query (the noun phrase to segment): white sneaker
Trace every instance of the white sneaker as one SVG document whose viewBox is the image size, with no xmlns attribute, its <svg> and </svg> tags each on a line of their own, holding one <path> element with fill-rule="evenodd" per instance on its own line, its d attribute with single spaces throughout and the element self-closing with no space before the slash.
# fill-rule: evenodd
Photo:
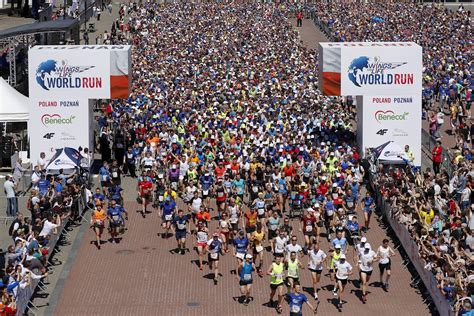
<svg viewBox="0 0 474 316">
<path fill-rule="evenodd" d="M 314 297 L 317 301 L 318 299 L 318 295 L 316 291 L 314 294 Z"/>
<path fill-rule="evenodd" d="M 333 295 L 336 296 L 337 296 L 337 290 L 333 290 Z"/>
</svg>

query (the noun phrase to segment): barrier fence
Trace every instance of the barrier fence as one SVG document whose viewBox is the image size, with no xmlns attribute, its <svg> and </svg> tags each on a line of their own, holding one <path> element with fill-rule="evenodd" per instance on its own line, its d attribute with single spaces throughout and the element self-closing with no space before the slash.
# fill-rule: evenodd
<svg viewBox="0 0 474 316">
<path fill-rule="evenodd" d="M 369 183 L 375 195 L 375 199 L 383 217 L 390 225 L 411 262 L 430 295 L 431 299 L 435 305 L 440 315 L 447 316 L 454 316 L 455 314 L 449 303 L 438 288 L 438 282 L 432 272 L 424 268 L 424 264 L 420 256 L 419 249 L 407 228 L 396 219 L 393 215 L 393 210 L 390 204 L 382 195 L 376 181 L 376 174 L 369 172 Z"/>
<path fill-rule="evenodd" d="M 19 286 L 17 291 L 17 295 L 15 300 L 17 309 L 16 315 L 19 316 L 24 315 L 27 310 L 33 314 L 35 314 L 35 310 L 39 310 L 33 303 L 34 295 L 37 290 L 47 291 L 46 287 L 41 279 L 31 279 L 29 285 L 23 287 Z M 58 233 L 51 236 L 49 243 L 49 251 L 47 256 L 48 270 L 51 268 L 51 263 L 53 256 L 61 251 L 58 243 L 61 239 L 70 237 L 67 231 L 67 228 L 70 222 L 70 218 L 69 218 L 60 225 L 57 229 Z M 87 201 L 86 192 L 84 188 L 77 200 L 78 213 L 82 219 L 84 219 L 83 215 L 87 209 L 86 205 Z"/>
</svg>

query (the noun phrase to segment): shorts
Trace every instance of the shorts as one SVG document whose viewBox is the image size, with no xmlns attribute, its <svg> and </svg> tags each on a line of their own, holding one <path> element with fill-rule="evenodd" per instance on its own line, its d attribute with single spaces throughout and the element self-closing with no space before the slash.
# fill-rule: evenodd
<svg viewBox="0 0 474 316">
<path fill-rule="evenodd" d="M 391 270 L 391 262 L 389 259 L 389 262 L 385 264 L 379 263 L 380 274 L 381 273 L 383 274 L 385 270 Z"/>
<path fill-rule="evenodd" d="M 238 223 L 231 223 L 231 227 L 233 231 L 238 231 L 239 230 Z"/>
<path fill-rule="evenodd" d="M 363 273 L 367 275 L 367 276 L 371 276 L 373 271 L 372 270 L 370 271 L 366 271 L 360 270 L 361 275 Z"/>
<path fill-rule="evenodd" d="M 344 286 L 348 283 L 348 279 L 340 279 L 336 277 L 336 281 L 340 282 L 339 281 L 343 284 L 341 285 L 345 285 Z"/>
<path fill-rule="evenodd" d="M 240 280 L 239 283 L 240 286 L 244 286 L 251 285 L 253 282 L 252 278 L 251 280 Z"/>
<path fill-rule="evenodd" d="M 314 231 L 305 231 L 304 234 L 306 236 L 314 236 Z"/>
<path fill-rule="evenodd" d="M 262 219 L 266 217 L 266 216 L 265 212 L 264 214 L 258 215 L 257 216 L 258 219 Z"/>
<path fill-rule="evenodd" d="M 276 253 L 276 252 L 272 255 L 275 257 L 279 257 L 283 258 L 284 257 L 284 253 Z"/>
<path fill-rule="evenodd" d="M 101 186 L 104 187 L 108 187 L 109 186 L 109 182 L 107 181 L 101 181 Z"/>
<path fill-rule="evenodd" d="M 217 253 L 217 257 L 216 258 L 212 258 L 210 252 L 208 255 L 208 262 L 211 263 L 209 262 L 219 261 L 219 253 Z"/>
<path fill-rule="evenodd" d="M 196 245 L 198 247 L 200 247 L 204 249 L 206 247 L 207 243 L 205 242 L 197 242 Z"/>
<path fill-rule="evenodd" d="M 271 282 L 270 287 L 272 290 L 275 290 L 279 287 L 284 285 L 283 281 L 282 283 L 276 284 L 272 284 Z"/>
<path fill-rule="evenodd" d="M 317 273 L 315 274 L 321 275 L 323 270 L 322 269 L 320 270 L 309 268 L 309 272 L 310 271 L 313 273 Z"/>
<path fill-rule="evenodd" d="M 93 225 L 93 229 L 94 228 L 104 229 L 104 223 L 99 223 L 95 222 Z"/>
<path fill-rule="evenodd" d="M 368 213 L 370 215 L 371 214 L 373 210 L 371 209 L 364 209 L 364 213 Z"/>
<path fill-rule="evenodd" d="M 299 282 L 299 277 L 295 277 L 287 276 L 287 282 L 289 285 L 289 280 L 292 279 L 293 281 L 293 283 L 298 282 Z"/>
<path fill-rule="evenodd" d="M 277 234 L 277 230 L 268 230 L 268 236 L 269 240 L 270 240 L 277 237 L 278 233 Z"/>
<path fill-rule="evenodd" d="M 121 221 L 117 222 L 109 221 L 109 227 L 112 229 L 120 227 L 122 224 L 122 222 Z"/>
<path fill-rule="evenodd" d="M 187 234 L 185 230 L 181 231 L 183 230 L 176 230 L 175 236 L 177 240 L 186 238 L 186 234 Z"/>
<path fill-rule="evenodd" d="M 256 228 L 257 227 L 248 227 L 247 225 L 246 230 L 247 234 L 251 234 L 251 233 L 255 232 Z"/>
</svg>

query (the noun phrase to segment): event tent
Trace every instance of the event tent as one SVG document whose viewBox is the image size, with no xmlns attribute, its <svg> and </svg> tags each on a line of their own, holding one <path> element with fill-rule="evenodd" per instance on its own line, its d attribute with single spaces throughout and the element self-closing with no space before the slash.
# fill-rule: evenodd
<svg viewBox="0 0 474 316">
<path fill-rule="evenodd" d="M 60 169 L 63 169 L 64 174 L 73 174 L 79 168 L 81 160 L 84 158 L 76 149 L 68 147 L 64 147 L 66 148 L 61 148 L 56 150 L 56 154 L 52 158 L 46 168 L 47 173 L 54 174 L 58 173 Z"/>
<path fill-rule="evenodd" d="M 28 98 L 23 95 L 8 84 L 4 79 L 0 77 L 0 122 L 27 122 L 29 119 L 29 115 L 28 106 L 29 102 Z"/>
<path fill-rule="evenodd" d="M 389 141 L 373 149 L 375 157 L 380 163 L 385 164 L 405 164 L 409 161 L 407 156 L 405 152 L 401 146 L 393 141 Z"/>
</svg>

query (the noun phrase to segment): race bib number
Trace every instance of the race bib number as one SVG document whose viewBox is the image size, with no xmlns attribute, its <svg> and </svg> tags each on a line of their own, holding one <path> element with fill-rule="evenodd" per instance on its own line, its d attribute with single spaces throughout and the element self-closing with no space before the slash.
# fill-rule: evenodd
<svg viewBox="0 0 474 316">
<path fill-rule="evenodd" d="M 113 172 L 112 175 L 113 178 L 117 178 L 118 176 L 118 172 Z"/>
<path fill-rule="evenodd" d="M 186 225 L 181 223 L 178 223 L 177 228 L 180 230 L 182 230 L 186 228 Z"/>
<path fill-rule="evenodd" d="M 259 253 L 262 251 L 263 251 L 263 246 L 259 245 L 255 247 L 256 252 Z"/>
<path fill-rule="evenodd" d="M 184 180 L 184 176 L 180 175 L 179 178 L 180 181 Z"/>
<path fill-rule="evenodd" d="M 112 220 L 116 223 L 120 221 L 121 219 L 122 218 L 118 215 L 113 215 L 112 218 Z"/>
<path fill-rule="evenodd" d="M 203 190 L 203 195 L 208 195 L 209 191 L 210 190 Z"/>
<path fill-rule="evenodd" d="M 258 209 L 257 211 L 258 215 L 264 215 L 265 211 L 264 209 Z"/>
<path fill-rule="evenodd" d="M 252 279 L 252 275 L 250 274 L 244 274 L 243 279 L 246 281 L 248 281 Z"/>
<path fill-rule="evenodd" d="M 306 232 L 311 232 L 313 229 L 312 225 L 307 225 L 306 228 Z"/>
<path fill-rule="evenodd" d="M 352 201 L 348 201 L 347 204 L 348 207 L 352 208 L 354 204 Z"/>
<path fill-rule="evenodd" d="M 218 253 L 211 253 L 210 256 L 212 259 L 217 259 L 218 257 Z"/>
<path fill-rule="evenodd" d="M 162 174 L 158 174 L 158 178 L 161 179 L 165 178 L 164 177 L 164 175 Z"/>
<path fill-rule="evenodd" d="M 158 198 L 161 203 L 164 199 L 164 197 L 163 196 L 159 196 L 159 198 Z"/>
<path fill-rule="evenodd" d="M 170 213 L 169 215 L 165 215 L 165 220 L 170 221 L 172 219 L 172 215 Z"/>
<path fill-rule="evenodd" d="M 291 310 L 292 313 L 299 313 L 301 309 L 298 305 L 292 305 Z"/>
<path fill-rule="evenodd" d="M 107 181 L 107 175 L 102 175 L 102 181 Z"/>
<path fill-rule="evenodd" d="M 270 230 L 274 231 L 279 227 L 277 225 L 273 224 L 274 225 L 270 225 Z"/>
<path fill-rule="evenodd" d="M 257 186 L 253 186 L 252 190 L 254 193 L 258 193 L 258 187 Z"/>
</svg>

